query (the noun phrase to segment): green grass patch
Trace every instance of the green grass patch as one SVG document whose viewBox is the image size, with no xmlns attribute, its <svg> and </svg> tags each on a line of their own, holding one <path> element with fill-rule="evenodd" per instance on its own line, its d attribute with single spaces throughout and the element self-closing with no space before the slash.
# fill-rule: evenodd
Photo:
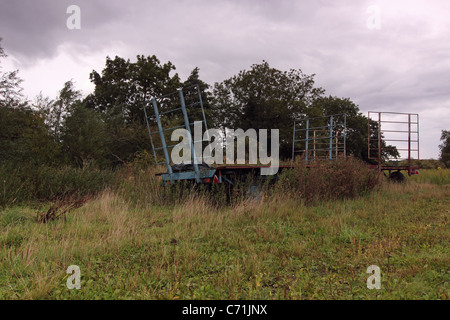
<svg viewBox="0 0 450 320">
<path fill-rule="evenodd" d="M 167 205 L 159 202 L 136 205 L 150 196 L 143 192 L 135 198 L 128 198 L 116 190 L 104 192 L 95 199 L 68 213 L 64 219 L 58 219 L 45 224 L 36 222 L 34 209 L 27 207 L 11 207 L 0 211 L 0 298 L 5 299 L 449 299 L 449 235 L 448 220 L 450 204 L 450 186 L 419 182 L 410 176 L 406 184 L 386 184 L 370 193 L 364 193 L 345 199 L 322 200 L 306 205 L 302 199 L 286 194 L 272 194 L 259 200 L 248 200 L 226 206 L 217 206 L 202 194 L 191 194 L 178 202 Z M 69 290 L 66 285 L 68 275 L 65 271 L 69 265 L 78 265 L 81 270 L 81 290 Z M 381 290 L 369 290 L 366 286 L 368 275 L 366 271 L 369 265 L 378 265 L 381 269 Z"/>
</svg>

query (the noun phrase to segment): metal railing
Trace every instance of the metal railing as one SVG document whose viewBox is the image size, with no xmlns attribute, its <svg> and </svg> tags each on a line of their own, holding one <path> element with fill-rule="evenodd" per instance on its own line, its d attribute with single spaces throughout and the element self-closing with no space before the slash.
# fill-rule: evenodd
<svg viewBox="0 0 450 320">
<path fill-rule="evenodd" d="M 407 161 L 409 169 L 411 169 L 411 161 L 415 159 L 419 160 L 419 115 L 411 113 L 387 112 L 382 112 L 368 111 L 368 158 L 377 161 L 379 170 L 382 170 L 384 166 L 388 165 L 392 167 L 402 161 Z"/>
<path fill-rule="evenodd" d="M 346 125 L 346 114 L 337 114 L 328 116 L 302 119 L 294 121 L 293 132 L 292 159 L 294 162 L 296 154 L 301 154 L 305 159 L 306 163 L 317 160 L 332 160 L 341 155 L 346 156 L 346 136 L 347 132 Z"/>
<path fill-rule="evenodd" d="M 200 108 L 203 120 L 201 121 L 207 131 L 207 126 L 204 108 L 200 90 L 198 86 L 194 85 L 157 98 L 152 98 L 144 109 L 145 117 L 156 165 L 166 164 L 169 176 L 172 177 L 173 173 L 168 149 L 176 146 L 174 145 L 167 145 L 166 140 L 166 135 L 170 135 L 171 131 L 181 128 L 186 129 L 190 137 L 190 145 L 192 160 L 197 159 L 194 146 L 195 141 L 192 138 L 191 126 L 198 121 L 189 122 L 188 110 L 194 108 Z M 200 183 L 200 173 L 197 161 L 192 161 L 195 174 L 195 179 Z M 158 152 L 162 150 L 164 157 L 164 162 L 158 161 Z M 155 135 L 159 137 L 161 147 L 155 147 Z M 151 121 L 156 123 L 157 130 L 152 131 Z M 175 125 L 165 128 L 165 124 L 168 124 L 175 121 Z M 175 114 L 181 111 L 181 116 Z"/>
</svg>

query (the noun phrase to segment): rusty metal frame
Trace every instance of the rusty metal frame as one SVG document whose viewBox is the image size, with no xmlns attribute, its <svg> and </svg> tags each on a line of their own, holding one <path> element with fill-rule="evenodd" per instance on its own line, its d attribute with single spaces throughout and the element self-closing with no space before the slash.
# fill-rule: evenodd
<svg viewBox="0 0 450 320">
<path fill-rule="evenodd" d="M 377 160 L 377 167 L 379 172 L 384 171 L 403 170 L 407 170 L 409 175 L 416 174 L 420 168 L 412 167 L 412 156 L 417 154 L 416 160 L 420 160 L 419 125 L 419 115 L 414 113 L 386 112 L 382 112 L 368 111 L 368 159 L 373 160 Z M 407 148 L 398 148 L 394 145 L 398 151 L 407 152 L 407 158 L 396 158 L 395 161 L 406 160 L 409 164 L 406 166 L 386 165 L 386 162 L 393 161 L 393 158 L 388 158 L 383 162 L 382 155 L 383 151 L 387 149 L 382 146 L 384 142 L 407 143 Z M 382 129 L 385 128 L 384 124 L 390 124 L 407 126 L 407 130 L 398 130 Z M 390 133 L 401 134 L 405 134 L 405 138 L 401 139 L 390 139 L 382 136 L 385 134 L 392 134 Z M 371 121 L 377 123 L 377 128 L 375 131 L 371 129 Z M 403 121 L 399 121 L 388 117 L 396 116 L 400 117 Z M 371 142 L 376 141 L 376 148 L 371 147 Z M 411 127 L 416 126 L 415 130 Z"/>
</svg>

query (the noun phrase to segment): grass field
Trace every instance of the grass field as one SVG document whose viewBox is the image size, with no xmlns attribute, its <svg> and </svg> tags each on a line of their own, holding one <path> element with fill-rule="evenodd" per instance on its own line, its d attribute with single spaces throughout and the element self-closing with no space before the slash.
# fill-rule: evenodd
<svg viewBox="0 0 450 320">
<path fill-rule="evenodd" d="M 0 211 L 0 299 L 7 299 L 449 299 L 450 233 L 448 222 L 450 214 L 450 170 L 423 170 L 419 176 L 408 178 L 405 184 L 385 183 L 371 193 L 352 199 L 323 201 L 308 205 L 281 193 L 217 208 L 204 196 L 192 195 L 174 205 L 132 203 L 115 191 L 105 191 L 79 208 L 69 212 L 62 218 L 46 223 L 36 223 L 37 211 L 43 210 L 33 205 L 8 207 Z M 75 264 L 81 269 L 81 289 L 68 290 L 66 268 Z M 371 264 L 381 268 L 381 290 L 368 290 L 366 282 L 369 275 L 366 271 Z"/>
</svg>

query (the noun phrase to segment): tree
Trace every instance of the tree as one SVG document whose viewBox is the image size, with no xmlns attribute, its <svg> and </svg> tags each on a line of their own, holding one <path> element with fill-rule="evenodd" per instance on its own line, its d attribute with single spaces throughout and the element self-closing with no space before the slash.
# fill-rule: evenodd
<svg viewBox="0 0 450 320">
<path fill-rule="evenodd" d="M 64 124 L 64 119 L 69 115 L 72 110 L 72 105 L 81 98 L 81 92 L 75 89 L 73 81 L 69 79 L 60 91 L 56 100 L 52 100 L 48 97 L 44 97 L 41 93 L 37 96 L 32 104 L 45 118 L 50 130 L 56 141 L 60 141 L 61 128 Z"/>
<path fill-rule="evenodd" d="M 17 106 L 13 108 L 0 105 L 0 162 L 8 162 L 13 163 L 17 166 L 19 163 L 38 164 L 53 164 L 57 162 L 56 156 L 58 147 L 52 138 L 49 134 L 48 128 L 45 124 L 45 120 L 39 112 L 33 110 L 27 106 Z"/>
<path fill-rule="evenodd" d="M 212 96 L 211 92 L 209 90 L 209 85 L 201 80 L 199 74 L 199 68 L 197 67 L 192 70 L 192 71 L 187 80 L 182 83 L 182 88 L 183 88 L 189 92 L 189 88 L 196 86 L 199 88 L 200 94 L 202 101 L 206 120 L 208 125 L 213 125 L 213 108 L 211 104 Z M 189 113 L 190 121 L 198 121 L 203 120 L 203 116 L 201 112 L 200 108 L 195 108 Z M 197 98 L 197 93 L 193 92 L 196 100 Z"/>
<path fill-rule="evenodd" d="M 55 137 L 59 138 L 60 132 L 61 123 L 65 114 L 69 113 L 71 110 L 72 104 L 78 100 L 81 96 L 81 92 L 75 89 L 73 81 L 69 80 L 69 81 L 65 82 L 64 87 L 60 90 L 58 99 L 55 101 L 53 110 L 52 114 L 53 120 L 53 126 Z"/>
<path fill-rule="evenodd" d="M 338 114 L 346 114 L 346 125 L 347 129 L 346 134 L 346 148 L 347 154 L 352 154 L 356 157 L 362 159 L 367 160 L 367 137 L 368 133 L 367 126 L 367 118 L 359 111 L 359 107 L 347 98 L 341 98 L 329 96 L 330 97 L 320 97 L 315 100 L 307 112 L 309 117 L 320 117 Z"/>
<path fill-rule="evenodd" d="M 305 116 L 308 108 L 312 102 L 324 93 L 324 89 L 314 87 L 314 75 L 306 75 L 300 70 L 281 71 L 270 67 L 267 61 L 252 65 L 250 70 L 243 70 L 237 75 L 220 83 L 216 83 L 213 90 L 214 102 L 214 125 L 222 129 L 229 128 L 246 130 L 250 128 L 259 129 L 280 129 L 280 152 L 282 157 L 289 157 L 291 153 L 292 133 L 292 127 L 295 120 Z"/>
<path fill-rule="evenodd" d="M 448 130 L 442 130 L 441 132 L 441 136 L 440 140 L 443 142 L 439 147 L 441 151 L 440 156 L 440 161 L 441 161 L 445 164 L 447 168 L 450 168 L 450 131 Z"/>
<path fill-rule="evenodd" d="M 91 109 L 86 108 L 81 102 L 77 102 L 72 105 L 71 113 L 65 119 L 62 129 L 62 142 L 64 152 L 70 163 L 79 167 L 83 167 L 90 163 L 95 162 L 98 166 L 103 167 L 107 166 L 107 153 L 108 137 L 105 124 L 98 113 Z"/>
<path fill-rule="evenodd" d="M 346 114 L 346 125 L 347 129 L 346 134 L 346 146 L 347 154 L 351 154 L 360 159 L 370 162 L 373 162 L 368 159 L 368 118 L 361 113 L 359 107 L 348 98 L 341 98 L 329 96 L 330 97 L 320 97 L 314 100 L 311 106 L 307 111 L 308 117 L 316 117 L 327 116 L 337 114 Z M 381 158 L 382 156 L 383 161 L 390 157 L 398 157 L 399 155 L 398 150 L 393 146 L 388 146 L 382 137 L 381 145 L 382 151 Z M 371 121 L 370 124 L 371 128 L 371 132 L 378 132 L 378 123 Z M 377 141 L 371 140 L 371 148 L 377 148 Z M 375 149 L 373 150 L 370 156 L 374 156 Z M 379 138 L 377 137 L 371 137 L 373 140 Z"/>
<path fill-rule="evenodd" d="M 155 55 L 147 57 L 138 55 L 135 63 L 116 56 L 114 60 L 107 57 L 105 67 L 100 74 L 94 70 L 90 75 L 90 79 L 94 83 L 95 87 L 94 93 L 88 96 L 86 100 L 87 106 L 104 114 L 105 118 L 118 117 L 125 123 L 138 122 L 144 123 L 144 116 L 143 107 L 148 101 L 150 97 L 157 97 L 175 91 L 180 87 L 181 83 L 177 74 L 171 76 L 170 72 L 176 68 L 170 61 L 162 65 Z"/>
<path fill-rule="evenodd" d="M 1 46 L 1 42 L 2 38 L 0 38 L 0 104 L 5 106 L 14 107 L 18 106 L 23 105 L 23 98 L 21 84 L 23 80 L 18 77 L 18 70 L 7 72 L 1 72 L 1 59 L 8 57 Z"/>
<path fill-rule="evenodd" d="M 144 115 L 144 106 L 149 103 L 151 97 L 158 97 L 176 91 L 182 84 L 177 74 L 171 75 L 175 67 L 170 61 L 162 65 L 155 55 L 146 57 L 139 54 L 135 63 L 116 56 L 113 60 L 107 56 L 105 68 L 100 73 L 94 70 L 89 76 L 95 87 L 93 94 L 88 95 L 83 102 L 86 107 L 94 110 L 100 114 L 105 124 L 108 135 L 108 143 L 107 150 L 113 166 L 133 160 L 136 155 L 146 149 L 151 148 Z"/>
<path fill-rule="evenodd" d="M 49 135 L 45 120 L 40 113 L 31 109 L 21 93 L 22 89 L 19 84 L 23 81 L 17 77 L 18 70 L 11 72 L 0 72 L 0 162 L 4 163 L 8 162 L 12 163 L 16 166 L 25 163 L 37 164 L 42 163 L 54 163 L 56 146 Z M 0 59 L 7 57 L 0 44 Z"/>
</svg>

